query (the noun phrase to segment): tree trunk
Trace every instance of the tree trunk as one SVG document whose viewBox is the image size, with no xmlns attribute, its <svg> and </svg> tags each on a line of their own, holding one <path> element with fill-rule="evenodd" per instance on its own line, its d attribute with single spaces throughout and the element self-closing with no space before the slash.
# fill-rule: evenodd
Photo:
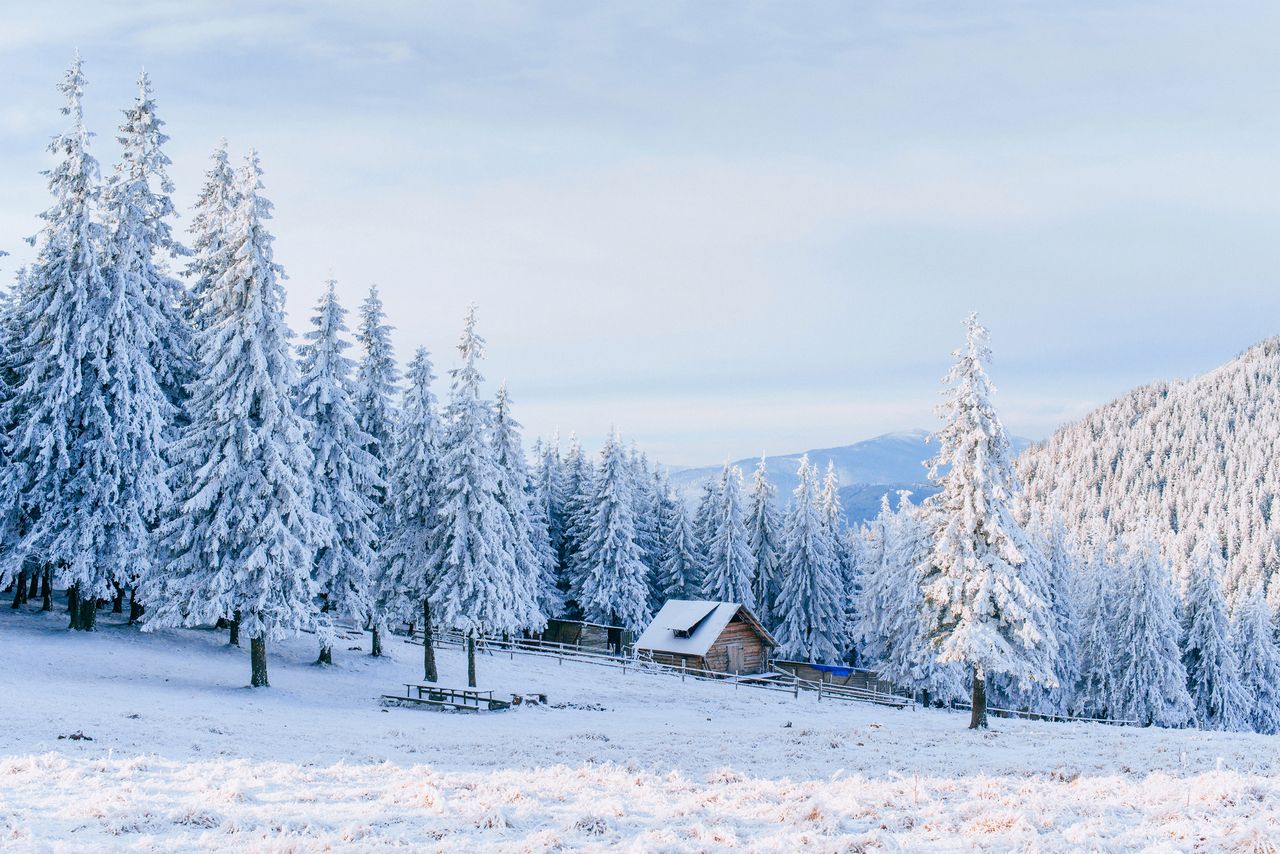
<svg viewBox="0 0 1280 854">
<path fill-rule="evenodd" d="M 94 631 L 96 622 L 97 600 L 91 597 L 89 598 L 81 598 L 79 605 L 80 616 L 78 628 L 83 631 Z"/>
<path fill-rule="evenodd" d="M 68 587 L 67 592 L 68 612 L 70 619 L 69 629 L 74 630 L 79 630 L 80 626 L 80 619 L 79 596 L 78 585 L 73 585 Z"/>
<path fill-rule="evenodd" d="M 330 665 L 333 663 L 332 658 L 332 646 L 321 643 L 317 664 L 326 664 Z"/>
<path fill-rule="evenodd" d="M 115 595 L 113 598 L 112 613 L 118 614 L 123 613 L 123 605 L 125 593 L 124 588 L 118 585 L 115 585 Z"/>
<path fill-rule="evenodd" d="M 25 602 L 27 593 L 27 574 L 25 569 L 19 571 L 15 582 L 11 607 L 18 610 Z"/>
<path fill-rule="evenodd" d="M 383 655 L 382 642 L 382 638 L 379 625 L 376 622 L 371 624 L 371 648 L 370 657 L 380 657 Z"/>
<path fill-rule="evenodd" d="M 37 568 L 33 566 L 29 573 L 30 579 L 28 591 L 23 603 L 39 596 L 39 586 L 40 574 L 37 570 Z"/>
<path fill-rule="evenodd" d="M 438 674 L 434 651 L 433 635 L 431 627 L 429 600 L 423 599 L 423 623 L 424 629 L 423 634 L 424 656 L 423 662 L 424 666 L 424 680 L 431 682 L 437 682 Z M 472 663 L 472 672 L 474 672 L 474 663 Z"/>
<path fill-rule="evenodd" d="M 130 593 L 130 611 L 128 623 L 131 625 L 136 624 L 141 618 L 144 612 L 144 607 L 137 600 L 136 588 L 131 588 Z"/>
<path fill-rule="evenodd" d="M 988 729 L 987 710 L 987 703 L 985 689 L 985 680 L 980 674 L 975 666 L 972 671 L 973 676 L 972 683 L 972 711 L 969 729 Z"/>
<path fill-rule="evenodd" d="M 229 625 L 229 645 L 239 647 L 240 643 L 239 631 L 240 625 L 240 612 L 237 610 L 234 614 L 233 618 Z"/>
<path fill-rule="evenodd" d="M 467 638 L 468 676 L 468 687 L 473 688 L 477 687 L 476 672 L 475 647 L 475 638 L 473 634 L 468 633 Z"/>
<path fill-rule="evenodd" d="M 265 635 L 258 635 L 251 638 L 251 687 L 269 687 L 267 670 L 266 643 Z"/>
<path fill-rule="evenodd" d="M 41 595 L 42 597 L 42 611 L 51 612 L 53 608 L 52 596 L 53 592 L 52 573 L 52 567 L 46 565 L 42 571 Z"/>
</svg>

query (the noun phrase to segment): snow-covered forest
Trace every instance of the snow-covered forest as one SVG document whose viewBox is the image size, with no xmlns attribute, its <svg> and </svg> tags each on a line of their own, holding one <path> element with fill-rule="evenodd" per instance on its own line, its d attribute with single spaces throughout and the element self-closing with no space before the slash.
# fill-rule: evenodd
<svg viewBox="0 0 1280 854">
<path fill-rule="evenodd" d="M 93 631 L 100 608 L 123 612 L 145 632 L 216 624 L 250 647 L 252 685 L 269 685 L 268 644 L 312 632 L 319 660 L 332 663 L 341 626 L 362 627 L 377 657 L 387 636 L 412 624 L 425 633 L 423 675 L 436 679 L 430 629 L 456 630 L 469 640 L 468 682 L 476 684 L 475 640 L 540 632 L 551 618 L 579 619 L 640 631 L 668 598 L 697 598 L 745 604 L 778 639 L 777 658 L 864 666 L 927 703 L 970 700 L 973 727 L 985 727 L 984 706 L 1160 726 L 1274 732 L 1280 727 L 1280 653 L 1276 633 L 1275 413 L 1257 404 L 1276 375 L 1274 341 L 1193 385 L 1141 389 L 1015 460 L 990 391 L 987 331 L 971 316 L 947 378 L 930 477 L 939 492 L 918 504 L 903 496 L 867 525 L 850 527 L 841 511 L 837 476 L 802 461 L 794 494 L 778 496 L 764 474 L 726 466 L 691 506 L 676 496 L 663 467 L 613 433 L 593 459 L 573 437 L 525 442 L 517 416 L 519 389 L 488 391 L 480 310 L 466 314 L 458 344 L 441 358 L 423 347 L 402 367 L 394 357 L 386 308 L 373 288 L 350 316 L 330 282 L 299 339 L 285 323 L 282 261 L 274 256 L 265 166 L 252 150 L 240 159 L 215 149 L 185 236 L 176 233 L 164 125 L 145 73 L 119 128 L 115 167 L 103 174 L 81 111 L 86 81 L 78 58 L 60 84 L 66 127 L 49 147 L 55 159 L 34 262 L 22 270 L 4 299 L 0 339 L 2 561 L 0 579 L 16 609 L 60 610 L 64 590 L 71 629 Z M 1268 442 L 1228 441 L 1244 429 Z"/>
</svg>

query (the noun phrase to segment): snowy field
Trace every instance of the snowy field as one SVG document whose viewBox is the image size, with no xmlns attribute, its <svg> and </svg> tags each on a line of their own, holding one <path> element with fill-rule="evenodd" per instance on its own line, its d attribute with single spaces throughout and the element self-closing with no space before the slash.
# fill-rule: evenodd
<svg viewBox="0 0 1280 854">
<path fill-rule="evenodd" d="M 107 616 L 94 636 L 64 631 L 64 617 L 5 609 L 0 614 L 0 850 L 11 851 L 279 851 L 416 849 L 445 851 L 970 850 L 1275 851 L 1280 834 L 1280 740 L 1270 737 L 994 720 L 990 733 L 970 733 L 965 715 L 933 711 L 889 710 L 785 695 L 530 657 L 480 657 L 481 686 L 500 692 L 543 690 L 553 706 L 475 715 L 380 707 L 377 698 L 420 676 L 420 649 L 392 640 L 389 658 L 375 661 L 347 646 L 368 646 L 364 638 L 335 647 L 335 666 L 317 668 L 309 638 L 272 648 L 270 690 L 249 690 L 247 651 L 227 648 L 222 631 L 177 631 L 143 635 Z M 464 685 L 464 659 L 455 648 L 441 651 L 442 683 Z"/>
</svg>

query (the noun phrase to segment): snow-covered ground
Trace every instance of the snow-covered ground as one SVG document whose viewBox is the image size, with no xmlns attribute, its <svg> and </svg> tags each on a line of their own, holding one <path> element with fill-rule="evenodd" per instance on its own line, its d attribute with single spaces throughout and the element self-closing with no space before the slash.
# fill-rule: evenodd
<svg viewBox="0 0 1280 854">
<path fill-rule="evenodd" d="M 379 706 L 378 697 L 420 677 L 420 649 L 393 639 L 386 659 L 370 660 L 364 638 L 336 647 L 334 667 L 316 667 L 309 637 L 271 648 L 271 689 L 249 690 L 247 651 L 227 647 L 222 631 L 175 631 L 144 635 L 105 615 L 95 635 L 66 632 L 63 614 L 11 613 L 5 603 L 0 620 L 0 850 L 376 850 L 395 847 L 450 851 L 638 850 L 1043 850 L 1274 851 L 1280 830 L 1280 742 L 1274 737 L 995 720 L 989 733 L 969 733 L 965 715 L 934 711 L 889 710 L 633 672 L 524 656 L 485 656 L 479 662 L 482 688 L 548 692 L 553 706 L 471 715 Z M 465 685 L 463 657 L 455 648 L 440 652 L 443 684 Z M 93 740 L 59 738 L 79 731 Z"/>
</svg>

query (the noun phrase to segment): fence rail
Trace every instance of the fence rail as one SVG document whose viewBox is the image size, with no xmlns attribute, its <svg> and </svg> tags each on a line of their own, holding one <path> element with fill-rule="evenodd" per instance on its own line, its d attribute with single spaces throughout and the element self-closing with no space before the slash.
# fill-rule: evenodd
<svg viewBox="0 0 1280 854">
<path fill-rule="evenodd" d="M 1006 709 L 998 707 L 988 706 L 987 713 L 997 717 L 1033 720 L 1044 720 L 1058 722 L 1087 722 L 1121 726 L 1137 726 L 1141 723 L 1137 720 L 1104 718 L 1081 716 L 1065 715 Z M 968 702 L 952 700 L 946 708 L 953 711 L 972 711 L 972 704 Z"/>
<path fill-rule="evenodd" d="M 492 654 L 506 652 L 511 658 L 516 654 L 575 661 L 619 669 L 624 673 L 629 670 L 716 683 L 791 694 L 798 699 L 801 691 L 815 693 L 818 701 L 830 699 L 869 703 L 903 708 L 916 706 L 913 698 L 884 692 L 803 679 L 781 670 L 760 674 L 742 674 L 663 664 L 631 652 L 615 655 L 580 649 L 576 646 L 527 638 L 507 639 L 483 637 L 476 640 L 477 652 Z M 462 646 L 466 639 L 462 633 L 454 630 L 437 630 L 433 635 L 433 642 L 441 645 Z M 406 639 L 407 643 L 422 644 L 421 632 L 414 630 Z"/>
</svg>

